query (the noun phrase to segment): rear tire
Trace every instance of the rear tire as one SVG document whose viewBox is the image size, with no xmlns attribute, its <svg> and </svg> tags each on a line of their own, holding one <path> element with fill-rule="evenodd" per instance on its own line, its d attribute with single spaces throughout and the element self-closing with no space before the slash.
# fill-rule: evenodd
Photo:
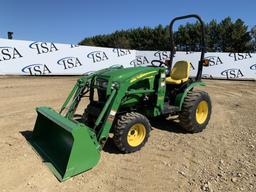
<svg viewBox="0 0 256 192">
<path fill-rule="evenodd" d="M 187 95 L 183 103 L 182 110 L 179 115 L 180 123 L 181 127 L 186 131 L 190 132 L 191 133 L 197 133 L 202 131 L 207 125 L 210 119 L 211 113 L 211 101 L 209 96 L 207 92 L 201 91 L 190 91 Z"/>
<path fill-rule="evenodd" d="M 129 153 L 134 152 L 139 150 L 144 146 L 147 141 L 149 137 L 149 134 L 151 130 L 151 126 L 148 119 L 144 116 L 141 114 L 135 112 L 131 112 L 120 116 L 117 120 L 117 121 L 114 127 L 114 135 L 113 139 L 115 144 L 119 150 L 125 153 Z"/>
</svg>

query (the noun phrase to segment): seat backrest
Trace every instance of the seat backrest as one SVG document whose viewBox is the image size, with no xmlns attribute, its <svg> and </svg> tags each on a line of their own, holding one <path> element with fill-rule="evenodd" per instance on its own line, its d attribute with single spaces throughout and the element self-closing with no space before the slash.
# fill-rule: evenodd
<svg viewBox="0 0 256 192">
<path fill-rule="evenodd" d="M 178 61 L 178 63 L 177 61 L 172 69 L 170 74 L 171 78 L 175 80 L 188 79 L 190 70 L 190 63 L 187 61 Z"/>
</svg>

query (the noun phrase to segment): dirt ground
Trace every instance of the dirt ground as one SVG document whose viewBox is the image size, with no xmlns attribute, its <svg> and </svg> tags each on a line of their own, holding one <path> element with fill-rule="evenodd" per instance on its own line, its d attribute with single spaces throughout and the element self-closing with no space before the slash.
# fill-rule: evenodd
<svg viewBox="0 0 256 192">
<path fill-rule="evenodd" d="M 207 80 L 208 86 L 204 88 L 211 96 L 213 108 L 212 116 L 208 126 L 203 132 L 196 134 L 187 134 L 183 132 L 171 121 L 151 122 L 154 128 L 148 142 L 141 151 L 131 154 L 120 154 L 110 140 L 101 154 L 101 159 L 98 165 L 89 171 L 74 177 L 62 183 L 59 182 L 33 150 L 22 133 L 32 131 L 36 118 L 35 107 L 46 105 L 58 110 L 76 81 L 77 77 L 0 77 L 0 174 L 0 192 L 14 191 L 55 192 L 106 191 L 148 191 L 225 191 L 256 191 L 256 82 L 251 82 Z"/>
</svg>

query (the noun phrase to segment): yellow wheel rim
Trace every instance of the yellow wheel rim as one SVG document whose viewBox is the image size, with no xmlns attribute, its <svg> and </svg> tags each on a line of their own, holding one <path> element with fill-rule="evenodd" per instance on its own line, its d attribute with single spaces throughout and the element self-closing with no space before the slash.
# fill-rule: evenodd
<svg viewBox="0 0 256 192">
<path fill-rule="evenodd" d="M 196 119 L 199 124 L 203 124 L 206 120 L 208 115 L 208 103 L 205 101 L 201 101 L 198 105 L 198 106 L 196 110 Z"/>
<path fill-rule="evenodd" d="M 127 136 L 127 141 L 130 146 L 135 147 L 140 145 L 143 141 L 146 135 L 146 129 L 144 125 L 140 123 L 136 123 L 138 124 L 134 124 L 130 129 Z"/>
</svg>

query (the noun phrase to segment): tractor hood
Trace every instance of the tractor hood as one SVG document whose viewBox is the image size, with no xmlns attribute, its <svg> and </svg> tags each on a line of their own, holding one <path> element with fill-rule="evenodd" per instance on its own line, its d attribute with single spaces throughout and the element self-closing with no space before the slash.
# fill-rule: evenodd
<svg viewBox="0 0 256 192">
<path fill-rule="evenodd" d="M 150 67 L 133 67 L 129 68 L 115 68 L 108 70 L 105 71 L 99 74 L 98 77 L 103 79 L 107 79 L 113 81 L 120 82 L 131 78 L 138 74 L 151 72 L 156 71 L 156 73 L 159 69 L 160 68 Z"/>
</svg>

